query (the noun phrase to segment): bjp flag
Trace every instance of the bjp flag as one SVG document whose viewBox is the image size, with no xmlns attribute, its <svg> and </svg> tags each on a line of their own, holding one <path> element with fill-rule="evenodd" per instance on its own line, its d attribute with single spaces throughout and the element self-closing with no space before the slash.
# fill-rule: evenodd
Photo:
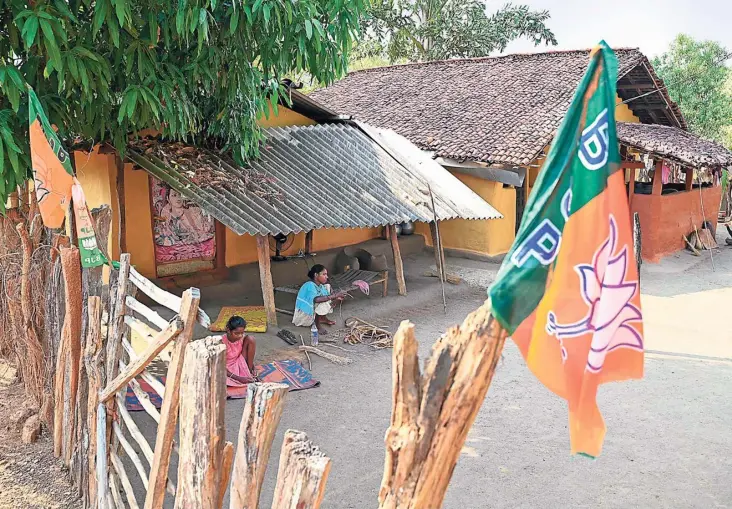
<svg viewBox="0 0 732 509">
<path fill-rule="evenodd" d="M 603 42 L 590 53 L 590 63 L 558 132 L 529 199 L 515 242 L 505 259 L 495 284 L 489 290 L 494 316 L 511 335 L 525 359 L 528 367 L 545 386 L 568 402 L 571 451 L 595 457 L 601 453 L 605 432 L 605 425 L 596 402 L 598 387 L 603 383 L 643 377 L 643 334 L 638 272 L 634 261 L 631 222 L 617 139 L 615 118 L 617 62 L 614 52 Z"/>
<path fill-rule="evenodd" d="M 51 228 L 59 228 L 63 225 L 66 211 L 70 204 L 73 181 L 73 171 L 69 161 L 69 155 L 63 148 L 59 139 L 52 128 L 34 91 L 29 86 L 28 90 L 29 100 L 29 123 L 31 156 L 34 182 L 39 209 L 45 226 Z"/>
</svg>

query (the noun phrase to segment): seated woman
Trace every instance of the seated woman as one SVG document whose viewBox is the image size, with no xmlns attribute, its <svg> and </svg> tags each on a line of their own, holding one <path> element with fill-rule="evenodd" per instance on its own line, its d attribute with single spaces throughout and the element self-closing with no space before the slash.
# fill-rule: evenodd
<svg viewBox="0 0 732 509">
<path fill-rule="evenodd" d="M 221 338 L 226 348 L 227 387 L 242 387 L 250 383 L 257 381 L 254 368 L 255 344 L 255 340 L 251 335 L 247 335 L 245 331 L 246 326 L 246 322 L 241 316 L 232 316 L 228 321 L 226 325 L 226 334 Z"/>
<path fill-rule="evenodd" d="M 328 283 L 328 272 L 323 265 L 316 264 L 308 272 L 309 281 L 302 285 L 298 293 L 293 319 L 293 325 L 311 327 L 314 322 L 320 334 L 327 334 L 322 325 L 335 325 L 334 321 L 327 319 L 327 315 L 333 312 L 332 300 L 342 301 L 345 296 L 341 293 L 331 295 L 331 287 Z"/>
</svg>

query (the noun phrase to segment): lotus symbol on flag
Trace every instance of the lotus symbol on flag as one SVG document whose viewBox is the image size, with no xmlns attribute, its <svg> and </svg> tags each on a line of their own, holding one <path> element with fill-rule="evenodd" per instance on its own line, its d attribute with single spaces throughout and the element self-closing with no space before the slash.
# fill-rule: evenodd
<svg viewBox="0 0 732 509">
<path fill-rule="evenodd" d="M 592 339 L 586 367 L 588 371 L 597 373 L 602 369 L 607 353 L 619 348 L 629 348 L 643 351 L 642 335 L 630 324 L 641 321 L 641 311 L 630 302 L 639 290 L 639 281 L 626 281 L 628 265 L 628 245 L 623 246 L 620 252 L 616 254 L 617 234 L 617 225 L 614 217 L 610 215 L 610 235 L 594 254 L 592 264 L 579 264 L 574 267 L 580 278 L 580 292 L 589 309 L 586 317 L 576 323 L 558 324 L 556 314 L 552 311 L 548 312 L 546 332 L 560 341 L 563 360 L 567 359 L 567 351 L 563 344 L 564 339 L 575 338 L 591 332 Z"/>
</svg>

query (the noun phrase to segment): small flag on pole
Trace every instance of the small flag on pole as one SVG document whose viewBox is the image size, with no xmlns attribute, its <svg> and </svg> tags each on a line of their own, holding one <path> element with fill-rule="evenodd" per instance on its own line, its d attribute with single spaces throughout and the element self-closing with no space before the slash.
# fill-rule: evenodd
<svg viewBox="0 0 732 509">
<path fill-rule="evenodd" d="M 52 128 L 33 89 L 29 86 L 27 90 L 29 98 L 29 124 L 31 156 L 35 190 L 40 211 L 44 225 L 49 228 L 60 228 L 64 223 L 66 212 L 70 204 L 73 181 L 73 170 L 70 163 L 68 154 L 64 149 L 58 137 Z"/>
<path fill-rule="evenodd" d="M 59 228 L 63 225 L 69 205 L 73 202 L 73 207 L 82 267 L 96 267 L 105 263 L 105 259 L 97 245 L 93 222 L 89 213 L 82 187 L 78 180 L 74 177 L 68 154 L 63 147 L 60 140 L 51 126 L 37 97 L 32 88 L 28 86 L 30 143 L 34 183 L 39 209 L 44 225 L 50 228 Z"/>
<path fill-rule="evenodd" d="M 639 280 L 633 253 L 632 229 L 623 172 L 621 172 L 614 111 L 616 103 L 617 59 L 604 41 L 590 53 L 590 63 L 558 132 L 529 199 L 515 242 L 504 261 L 497 280 L 489 290 L 494 316 L 512 336 L 531 370 L 545 386 L 568 401 L 571 451 L 595 457 L 601 453 L 605 432 L 605 425 L 596 402 L 598 386 L 603 383 L 643 377 L 643 336 Z"/>
</svg>

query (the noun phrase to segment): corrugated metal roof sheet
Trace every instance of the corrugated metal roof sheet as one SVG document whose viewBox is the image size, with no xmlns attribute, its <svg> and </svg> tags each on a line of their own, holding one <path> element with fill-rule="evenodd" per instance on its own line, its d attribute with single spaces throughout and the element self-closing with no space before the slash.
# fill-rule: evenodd
<svg viewBox="0 0 732 509">
<path fill-rule="evenodd" d="M 265 129 L 266 140 L 258 158 L 251 162 L 251 169 L 271 177 L 270 187 L 284 196 L 284 200 L 272 202 L 243 190 L 238 192 L 196 184 L 183 173 L 169 166 L 161 168 L 159 160 L 153 163 L 144 155 L 131 151 L 128 158 L 154 176 L 164 181 L 238 234 L 285 234 L 324 228 L 354 228 L 375 227 L 407 221 L 433 221 L 429 186 L 432 190 L 438 219 L 489 219 L 503 217 L 496 210 L 434 161 L 411 164 L 398 162 L 393 155 L 402 160 L 416 158 L 420 150 L 404 139 L 390 142 L 397 147 L 386 150 L 355 125 L 339 124 L 320 125 Z M 245 175 L 241 168 L 230 167 L 232 171 Z M 427 171 L 420 171 L 419 166 L 429 166 Z"/>
</svg>

